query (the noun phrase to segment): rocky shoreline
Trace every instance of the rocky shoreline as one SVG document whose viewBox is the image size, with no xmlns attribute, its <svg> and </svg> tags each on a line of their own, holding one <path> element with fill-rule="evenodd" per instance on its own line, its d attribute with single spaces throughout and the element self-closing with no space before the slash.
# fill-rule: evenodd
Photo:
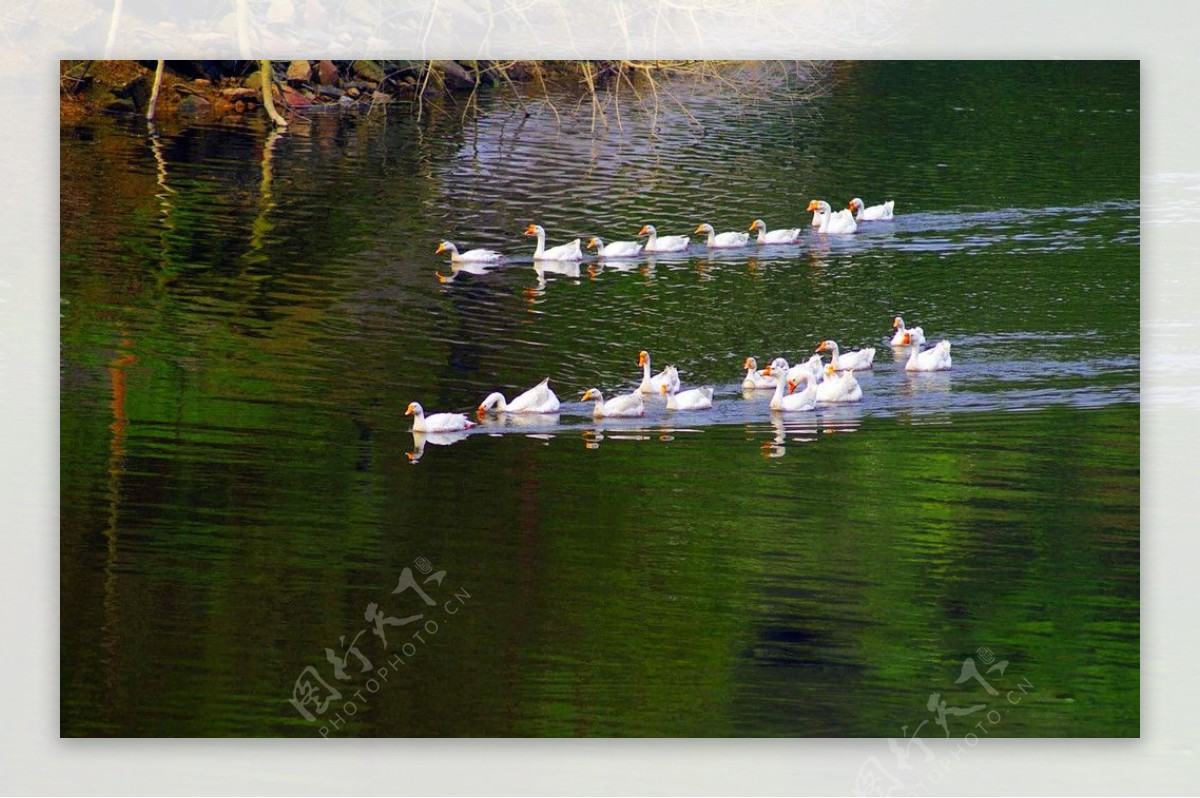
<svg viewBox="0 0 1200 798">
<path fill-rule="evenodd" d="M 275 107 L 286 116 L 318 108 L 364 109 L 378 104 L 413 100 L 420 96 L 461 94 L 504 85 L 530 82 L 586 84 L 594 85 L 610 78 L 617 70 L 611 62 L 467 61 L 294 60 L 269 62 L 271 93 Z M 236 115 L 264 114 L 260 61 L 166 61 L 155 109 L 155 117 L 184 116 L 217 117 Z M 157 61 L 62 61 L 60 65 L 60 122 L 77 121 L 94 114 L 145 114 L 151 102 Z"/>
</svg>

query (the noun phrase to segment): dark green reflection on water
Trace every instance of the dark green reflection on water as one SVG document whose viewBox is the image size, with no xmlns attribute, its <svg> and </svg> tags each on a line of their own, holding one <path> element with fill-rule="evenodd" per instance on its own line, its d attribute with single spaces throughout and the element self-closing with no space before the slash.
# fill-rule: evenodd
<svg viewBox="0 0 1200 798">
<path fill-rule="evenodd" d="M 317 735 L 287 700 L 306 665 L 335 681 L 323 651 L 365 629 L 369 602 L 398 617 L 422 611 L 420 599 L 390 592 L 419 556 L 448 573 L 435 594 L 439 627 L 336 735 L 893 735 L 926 719 L 931 691 L 958 707 L 987 698 L 974 683 L 955 685 L 963 659 L 985 646 L 1010 663 L 1003 680 L 1035 686 L 992 735 L 1095 736 L 1138 734 L 1138 108 L 1136 64 L 939 65 L 840 64 L 818 114 L 760 104 L 730 117 L 706 88 L 693 90 L 706 135 L 668 117 L 657 146 L 630 131 L 583 139 L 539 118 L 520 127 L 497 104 L 476 128 L 447 117 L 320 119 L 283 137 L 211 127 L 146 129 L 113 120 L 63 131 L 62 516 L 62 730 L 65 735 Z M 557 240 L 589 232 L 627 239 L 646 220 L 671 233 L 706 219 L 727 230 L 763 215 L 772 227 L 794 219 L 816 194 L 898 198 L 897 224 L 833 244 L 813 240 L 783 252 L 688 257 L 537 280 L 518 230 L 538 218 Z M 881 349 L 862 406 L 773 424 L 764 407 L 735 391 L 743 356 L 804 355 L 828 336 Z M 549 373 L 566 404 L 561 419 L 530 437 L 513 428 L 426 448 L 415 464 L 404 406 L 467 409 L 493 389 L 526 387 Z M 720 389 L 714 413 L 593 429 L 575 391 L 630 385 L 639 348 Z M 951 374 L 906 377 L 881 341 L 895 312 L 956 344 Z M 438 284 L 432 250 L 443 235 L 513 255 L 499 273 Z M 393 657 L 368 630 L 358 644 L 377 669 Z M 343 692 L 365 687 L 353 658 Z M 789 172 L 740 166 L 745 153 Z M 443 606 L 458 590 L 470 595 L 452 617 Z"/>
</svg>

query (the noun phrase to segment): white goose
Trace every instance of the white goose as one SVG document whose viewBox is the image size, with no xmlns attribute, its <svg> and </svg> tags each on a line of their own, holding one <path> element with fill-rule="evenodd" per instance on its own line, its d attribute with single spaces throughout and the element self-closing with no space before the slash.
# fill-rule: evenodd
<svg viewBox="0 0 1200 798">
<path fill-rule="evenodd" d="M 821 220 L 817 232 L 833 234 L 844 234 L 857 232 L 857 225 L 852 214 L 847 210 L 843 210 L 833 213 L 831 207 L 827 201 L 814 199 L 809 204 L 807 210 L 815 212 L 820 215 Z"/>
<path fill-rule="evenodd" d="M 494 392 L 488 395 L 478 407 L 477 412 L 480 417 L 484 416 L 488 411 L 494 409 L 498 412 L 525 413 L 553 413 L 558 411 L 560 407 L 559 399 L 548 385 L 549 376 L 537 385 L 514 398 L 511 402 L 507 402 L 502 394 L 498 392 Z"/>
<path fill-rule="evenodd" d="M 714 388 L 706 386 L 679 392 L 677 387 L 668 382 L 662 385 L 660 391 L 667 396 L 667 409 L 673 411 L 678 410 L 682 411 L 710 409 L 712 404 Z M 674 366 L 669 366 L 668 369 L 674 370 Z"/>
<path fill-rule="evenodd" d="M 661 385 L 671 383 L 677 392 L 681 386 L 677 371 L 669 366 L 656 375 L 651 376 L 650 356 L 646 350 L 639 352 L 638 364 L 643 370 L 643 379 L 637 390 L 641 393 L 652 394 L 660 392 Z"/>
<path fill-rule="evenodd" d="M 581 401 L 595 400 L 596 404 L 593 414 L 595 418 L 608 417 L 639 417 L 645 414 L 644 404 L 641 394 L 636 392 L 615 397 L 611 400 L 605 401 L 599 389 L 590 388 L 583 395 Z"/>
<path fill-rule="evenodd" d="M 690 243 L 690 236 L 666 236 L 658 237 L 654 226 L 646 223 L 637 234 L 640 236 L 649 236 L 644 248 L 644 252 L 678 252 L 687 250 Z"/>
<path fill-rule="evenodd" d="M 876 352 L 875 348 L 871 347 L 842 354 L 839 351 L 837 343 L 832 340 L 823 340 L 814 352 L 831 351 L 831 364 L 835 371 L 858 370 L 868 370 L 873 368 L 873 360 Z"/>
<path fill-rule="evenodd" d="M 777 381 L 774 377 L 764 374 L 758 370 L 756 359 L 753 357 L 747 357 L 744 362 L 743 366 L 747 371 L 746 375 L 742 383 L 744 389 L 752 390 L 771 389 L 776 387 Z"/>
<path fill-rule="evenodd" d="M 848 210 L 855 214 L 856 221 L 893 220 L 894 199 L 879 205 L 866 207 L 860 198 L 853 198 L 848 205 Z"/>
<path fill-rule="evenodd" d="M 789 244 L 794 243 L 800 238 L 801 228 L 779 229 L 767 232 L 765 224 L 761 219 L 755 219 L 749 228 L 751 232 L 758 230 L 757 244 L 761 245 L 768 244 Z"/>
<path fill-rule="evenodd" d="M 539 225 L 531 223 L 524 232 L 524 235 L 537 237 L 537 247 L 533 256 L 534 260 L 565 261 L 575 261 L 582 260 L 583 256 L 580 244 L 580 239 L 576 239 L 566 244 L 547 249 L 545 245 L 546 234 L 544 229 Z"/>
<path fill-rule="evenodd" d="M 596 249 L 598 258 L 609 259 L 636 258 L 642 253 L 643 245 L 630 241 L 619 241 L 605 245 L 601 237 L 592 237 L 587 244 L 588 249 Z"/>
<path fill-rule="evenodd" d="M 905 335 L 910 332 L 923 332 L 922 328 L 916 327 L 911 330 L 906 329 L 905 323 L 901 316 L 896 316 L 893 321 L 893 328 L 895 331 L 890 343 L 894 347 L 899 347 L 909 345 L 909 340 Z"/>
<path fill-rule="evenodd" d="M 793 412 L 812 410 L 815 406 L 815 385 L 810 381 L 807 389 L 799 394 L 792 393 L 798 383 L 794 381 L 789 382 L 781 378 L 777 383 L 775 391 L 769 403 L 769 408 L 774 411 Z M 807 380 L 811 380 L 811 376 L 806 373 L 803 378 Z"/>
<path fill-rule="evenodd" d="M 911 345 L 910 354 L 905 366 L 905 371 L 934 371 L 947 370 L 952 367 L 952 360 L 950 352 L 951 346 L 949 340 L 942 340 L 929 350 L 921 351 L 921 344 L 925 343 L 923 332 L 918 328 L 913 328 L 906 333 L 906 337 Z"/>
<path fill-rule="evenodd" d="M 476 426 L 475 422 L 470 421 L 465 414 L 457 413 L 438 413 L 426 416 L 421 405 L 416 402 L 411 402 L 406 411 L 406 415 L 414 415 L 413 431 L 431 433 L 460 431 Z"/>
<path fill-rule="evenodd" d="M 698 226 L 695 232 L 697 234 L 707 234 L 706 245 L 709 249 L 720 248 L 734 248 L 746 246 L 749 240 L 749 232 L 725 232 L 717 234 L 711 224 L 703 223 Z"/>
<path fill-rule="evenodd" d="M 816 387 L 816 401 L 826 403 L 847 403 L 860 401 L 862 397 L 861 387 L 853 375 L 853 371 L 846 371 L 838 375 L 831 365 L 827 365 L 824 372 L 824 380 Z"/>
<path fill-rule="evenodd" d="M 456 245 L 449 241 L 442 241 L 434 254 L 440 254 L 444 252 L 450 252 L 451 263 L 494 263 L 502 260 L 502 255 L 498 252 L 486 249 L 473 249 L 460 253 Z"/>
</svg>

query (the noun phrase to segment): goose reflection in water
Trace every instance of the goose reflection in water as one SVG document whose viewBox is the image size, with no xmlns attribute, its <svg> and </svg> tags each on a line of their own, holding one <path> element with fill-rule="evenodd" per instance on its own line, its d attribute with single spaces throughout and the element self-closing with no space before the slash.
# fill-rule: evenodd
<svg viewBox="0 0 1200 798">
<path fill-rule="evenodd" d="M 415 465 L 424 456 L 426 444 L 431 444 L 439 446 L 447 446 L 463 440 L 470 436 L 469 432 L 464 430 L 451 432 L 436 432 L 430 433 L 413 431 L 413 451 L 405 454 L 409 461 Z"/>
<path fill-rule="evenodd" d="M 448 276 L 438 271 L 434 271 L 439 283 L 445 283 L 454 282 L 464 273 L 476 276 L 481 276 L 486 274 L 491 270 L 496 268 L 501 264 L 495 263 L 476 263 L 464 262 L 462 263 L 454 262 L 450 264 L 451 272 Z"/>
<path fill-rule="evenodd" d="M 817 418 L 811 414 L 798 418 L 789 418 L 785 421 L 783 416 L 776 415 L 771 418 L 771 423 L 773 434 L 772 440 L 762 443 L 762 456 L 773 458 L 783 457 L 786 453 L 786 449 L 789 434 L 793 443 L 808 443 L 817 439 L 819 427 Z"/>
</svg>

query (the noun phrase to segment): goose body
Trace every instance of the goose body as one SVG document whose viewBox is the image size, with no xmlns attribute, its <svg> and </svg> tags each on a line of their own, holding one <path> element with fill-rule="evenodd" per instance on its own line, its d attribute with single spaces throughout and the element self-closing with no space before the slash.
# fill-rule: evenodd
<svg viewBox="0 0 1200 798">
<path fill-rule="evenodd" d="M 679 392 L 677 387 L 668 382 L 662 385 L 661 392 L 667 396 L 667 410 L 679 411 L 711 409 L 714 391 L 712 387 L 701 387 Z M 674 370 L 672 365 L 667 369 Z"/>
<path fill-rule="evenodd" d="M 411 402 L 406 411 L 406 415 L 414 415 L 413 432 L 435 433 L 452 432 L 466 430 L 477 425 L 471 421 L 464 414 L 458 413 L 438 413 L 426 416 L 421 405 L 416 402 Z"/>
<path fill-rule="evenodd" d="M 891 200 L 879 205 L 866 207 L 860 198 L 854 198 L 849 203 L 848 210 L 854 213 L 857 221 L 865 221 L 892 220 L 895 202 Z"/>
<path fill-rule="evenodd" d="M 746 375 L 742 383 L 743 389 L 753 390 L 772 389 L 776 387 L 777 381 L 774 377 L 763 373 L 758 370 L 756 359 L 752 357 L 747 357 L 744 362 L 743 367 L 747 370 Z"/>
<path fill-rule="evenodd" d="M 612 399 L 605 401 L 599 389 L 590 388 L 583 395 L 581 401 L 595 400 L 596 404 L 593 414 L 595 418 L 608 417 L 639 417 L 645 414 L 644 404 L 641 394 L 637 392 L 617 396 Z"/>
<path fill-rule="evenodd" d="M 820 224 L 817 232 L 832 234 L 845 234 L 857 232 L 857 224 L 852 214 L 847 210 L 843 210 L 833 213 L 831 207 L 827 201 L 813 199 L 807 209 L 814 212 L 820 216 Z"/>
<path fill-rule="evenodd" d="M 656 375 L 651 376 L 650 355 L 644 350 L 639 353 L 638 365 L 643 368 L 643 378 L 638 389 L 639 393 L 653 394 L 661 392 L 661 387 L 665 384 L 671 384 L 677 392 L 681 386 L 677 370 L 669 366 Z"/>
<path fill-rule="evenodd" d="M 907 332 L 906 336 L 911 346 L 910 354 L 905 366 L 905 371 L 937 371 L 951 369 L 952 361 L 950 350 L 952 346 L 948 340 L 943 340 L 930 349 L 922 351 L 920 345 L 926 342 L 923 333 L 919 328 L 913 328 Z"/>
<path fill-rule="evenodd" d="M 537 236 L 537 246 L 533 257 L 535 261 L 541 260 L 552 261 L 577 261 L 582 260 L 583 256 L 580 239 L 576 239 L 566 244 L 550 248 L 545 247 L 546 232 L 540 225 L 530 224 L 524 232 L 524 235 Z"/>
<path fill-rule="evenodd" d="M 923 332 L 922 328 L 916 327 L 909 330 L 906 327 L 904 321 L 901 316 L 895 316 L 893 323 L 893 328 L 895 332 L 890 342 L 892 347 L 901 347 L 909 344 L 908 333 Z"/>
<path fill-rule="evenodd" d="M 558 411 L 560 407 L 559 399 L 548 385 L 549 376 L 537 385 L 517 396 L 511 402 L 507 402 L 500 392 L 494 392 L 488 395 L 478 407 L 477 412 L 481 417 L 491 409 L 499 412 L 522 413 L 553 413 Z"/>
<path fill-rule="evenodd" d="M 707 234 L 706 245 L 709 249 L 720 248 L 734 248 L 746 246 L 749 240 L 749 232 L 725 232 L 717 234 L 711 224 L 704 223 L 698 226 L 695 232 L 697 234 Z"/>
<path fill-rule="evenodd" d="M 589 249 L 596 249 L 598 258 L 607 259 L 636 258 L 641 254 L 643 249 L 642 245 L 631 241 L 619 241 L 605 245 L 602 239 L 598 237 L 592 237 L 587 244 Z"/>
<path fill-rule="evenodd" d="M 815 408 L 816 400 L 816 385 L 811 375 L 805 372 L 802 377 L 808 384 L 805 390 L 798 394 L 793 392 L 799 382 L 793 381 L 779 380 L 769 405 L 771 410 L 785 412 L 795 412 L 811 410 Z"/>
<path fill-rule="evenodd" d="M 816 387 L 816 401 L 826 403 L 848 403 L 861 401 L 862 397 L 861 387 L 853 375 L 853 371 L 846 371 L 838 375 L 831 365 L 825 368 L 824 375 L 825 379 Z"/>
<path fill-rule="evenodd" d="M 801 228 L 779 229 L 768 232 L 764 222 L 760 219 L 756 219 L 749 228 L 751 232 L 758 230 L 756 243 L 760 245 L 773 244 L 789 244 L 794 243 L 800 238 Z"/>
<path fill-rule="evenodd" d="M 460 253 L 456 245 L 449 241 L 442 241 L 434 254 L 440 254 L 444 252 L 450 252 L 451 263 L 497 263 L 503 258 L 499 252 L 481 248 L 468 250 Z"/>
<path fill-rule="evenodd" d="M 638 236 L 649 236 L 644 248 L 644 252 L 675 252 L 686 251 L 690 243 L 690 236 L 657 236 L 655 226 L 646 223 L 639 232 Z"/>
<path fill-rule="evenodd" d="M 816 352 L 831 351 L 831 365 L 835 371 L 858 370 L 868 370 L 873 368 L 873 360 L 876 352 L 875 348 L 867 348 L 848 352 L 844 354 L 840 353 L 837 343 L 832 340 L 824 340 L 816 347 Z"/>
</svg>

